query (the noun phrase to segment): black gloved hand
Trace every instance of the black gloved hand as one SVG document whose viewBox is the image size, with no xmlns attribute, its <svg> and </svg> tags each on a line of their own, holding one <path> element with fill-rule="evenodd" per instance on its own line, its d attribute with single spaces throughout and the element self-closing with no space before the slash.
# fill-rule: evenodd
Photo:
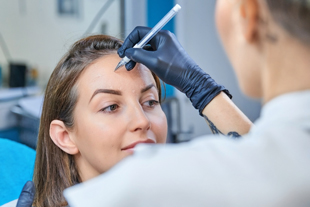
<svg viewBox="0 0 310 207">
<path fill-rule="evenodd" d="M 33 182 L 31 181 L 27 181 L 23 188 L 18 200 L 16 207 L 31 207 L 34 199 L 35 193 L 35 187 Z"/>
<path fill-rule="evenodd" d="M 133 61 L 128 62 L 125 66 L 127 70 L 131 70 L 135 66 L 135 62 L 141 63 L 151 70 L 163 81 L 175 87 L 182 92 L 190 99 L 194 107 L 199 110 L 200 115 L 202 115 L 202 111 L 209 102 L 222 91 L 223 91 L 231 98 L 229 91 L 225 89 L 225 87 L 218 84 L 194 62 L 183 48 L 176 38 L 175 35 L 170 32 L 162 29 L 149 43 L 154 51 L 150 51 L 142 49 L 131 48 L 137 43 L 148 33 L 151 28 L 143 27 L 136 27 L 125 40 L 123 45 L 118 51 L 119 56 L 122 57 L 126 56 Z"/>
</svg>

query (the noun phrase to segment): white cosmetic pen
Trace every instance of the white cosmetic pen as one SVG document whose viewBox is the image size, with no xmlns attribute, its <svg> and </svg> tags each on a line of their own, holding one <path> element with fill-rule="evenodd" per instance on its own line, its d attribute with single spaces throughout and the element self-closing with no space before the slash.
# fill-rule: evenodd
<svg viewBox="0 0 310 207">
<path fill-rule="evenodd" d="M 182 7 L 178 4 L 177 4 L 158 22 L 138 43 L 132 48 L 143 48 L 158 32 L 174 17 L 178 12 L 181 8 Z M 115 71 L 122 66 L 129 62 L 130 60 L 129 58 L 125 56 L 118 64 L 116 68 L 115 67 Z"/>
</svg>

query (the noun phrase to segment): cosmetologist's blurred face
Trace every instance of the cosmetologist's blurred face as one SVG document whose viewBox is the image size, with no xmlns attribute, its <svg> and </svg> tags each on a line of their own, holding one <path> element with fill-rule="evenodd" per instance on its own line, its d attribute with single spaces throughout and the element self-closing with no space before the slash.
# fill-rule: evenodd
<svg viewBox="0 0 310 207">
<path fill-rule="evenodd" d="M 261 97 L 262 93 L 261 88 L 261 73 L 262 67 L 260 42 L 258 40 L 255 36 L 257 27 L 255 19 L 253 18 L 256 14 L 250 12 L 256 12 L 257 6 L 253 0 L 217 0 L 215 16 L 217 29 L 223 46 L 237 76 L 240 88 L 247 95 L 251 97 Z M 254 19 L 254 22 L 248 22 Z"/>
</svg>

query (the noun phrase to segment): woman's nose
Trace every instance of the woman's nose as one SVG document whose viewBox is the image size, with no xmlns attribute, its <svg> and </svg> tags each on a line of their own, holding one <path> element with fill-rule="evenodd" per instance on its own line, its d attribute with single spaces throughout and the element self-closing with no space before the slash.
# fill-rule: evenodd
<svg viewBox="0 0 310 207">
<path fill-rule="evenodd" d="M 132 132 L 141 130 L 142 131 L 146 131 L 150 129 L 151 125 L 151 123 L 149 119 L 145 113 L 141 106 L 137 107 L 132 108 L 131 113 L 129 113 L 130 118 L 129 125 L 130 131 L 132 131 Z"/>
</svg>

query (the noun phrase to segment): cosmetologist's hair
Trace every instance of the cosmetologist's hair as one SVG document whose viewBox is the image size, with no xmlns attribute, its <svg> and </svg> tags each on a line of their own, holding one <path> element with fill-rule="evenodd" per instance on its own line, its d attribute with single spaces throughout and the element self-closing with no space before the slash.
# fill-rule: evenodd
<svg viewBox="0 0 310 207">
<path fill-rule="evenodd" d="M 310 44 L 310 0 L 265 0 L 274 19 L 279 24 L 287 31 L 293 36 L 305 43 Z"/>
</svg>

